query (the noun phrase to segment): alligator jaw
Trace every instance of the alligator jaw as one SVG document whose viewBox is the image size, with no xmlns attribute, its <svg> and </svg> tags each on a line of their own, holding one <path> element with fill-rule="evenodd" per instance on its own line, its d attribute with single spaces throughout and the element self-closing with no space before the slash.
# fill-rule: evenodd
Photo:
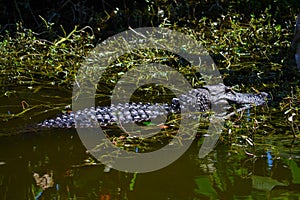
<svg viewBox="0 0 300 200">
<path fill-rule="evenodd" d="M 257 94 L 238 93 L 233 91 L 234 90 L 229 90 L 231 91 L 225 94 L 225 99 L 230 102 L 241 105 L 241 107 L 236 110 L 235 111 L 230 113 L 225 116 L 225 119 L 227 119 L 236 113 L 241 112 L 245 110 L 249 109 L 255 106 L 259 106 L 266 105 L 269 99 L 270 100 L 271 99 L 269 94 L 264 92 L 261 92 Z"/>
<path fill-rule="evenodd" d="M 226 93 L 225 95 L 225 99 L 233 103 L 243 105 L 247 105 L 247 104 L 251 106 L 258 106 L 265 105 L 270 98 L 270 95 L 264 92 L 258 93 L 259 94 L 243 93 L 238 93 L 231 90 L 231 91 Z"/>
<path fill-rule="evenodd" d="M 266 105 L 269 99 L 270 100 L 271 99 L 269 94 L 262 92 L 257 94 L 247 93 L 240 93 L 233 91 L 231 87 L 226 86 L 223 84 L 220 84 L 216 85 L 210 85 L 203 87 L 208 90 L 211 96 L 210 98 L 211 100 L 211 104 L 215 106 L 219 111 L 226 110 L 231 108 L 230 104 L 235 104 L 239 105 L 239 108 L 235 110 L 235 111 L 228 114 L 226 112 L 224 113 L 219 113 L 219 116 L 223 117 L 226 119 L 237 113 L 251 108 L 255 106 L 259 106 Z"/>
<path fill-rule="evenodd" d="M 221 84 L 214 85 L 210 85 L 203 87 L 208 90 L 211 96 L 211 102 L 213 103 L 217 103 L 221 102 L 225 100 L 231 103 L 239 104 L 242 105 L 249 104 L 255 106 L 260 106 L 266 104 L 269 99 L 270 99 L 270 95 L 264 92 L 258 93 L 259 94 L 245 93 L 239 93 L 232 90 L 232 88 L 231 88 L 220 83 Z"/>
</svg>

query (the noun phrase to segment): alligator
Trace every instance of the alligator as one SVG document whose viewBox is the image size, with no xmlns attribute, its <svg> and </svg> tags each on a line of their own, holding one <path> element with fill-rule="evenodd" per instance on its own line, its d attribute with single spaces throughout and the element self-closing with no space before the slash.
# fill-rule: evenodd
<svg viewBox="0 0 300 200">
<path fill-rule="evenodd" d="M 227 118 L 237 112 L 256 106 L 260 106 L 266 104 L 269 97 L 268 93 L 262 92 L 257 94 L 247 93 L 238 93 L 223 84 L 217 84 L 194 89 L 182 95 L 177 98 L 173 98 L 169 104 L 167 103 L 129 103 L 114 105 L 103 107 L 92 107 L 59 115 L 55 118 L 46 120 L 38 124 L 39 127 L 53 128 L 92 127 L 98 126 L 94 123 L 99 123 L 100 126 L 108 126 L 117 123 L 131 123 L 149 121 L 163 115 L 167 115 L 172 113 L 176 114 L 180 114 L 182 109 L 189 109 L 189 106 L 193 105 L 192 111 L 193 110 L 197 112 L 191 115 L 194 117 L 211 109 L 213 104 L 223 106 L 226 110 L 230 108 L 228 102 L 230 102 L 241 106 L 237 111 L 228 114 L 223 112 L 222 117 Z M 74 122 L 76 117 L 76 123 Z M 96 116 L 96 120 L 94 120 Z"/>
</svg>

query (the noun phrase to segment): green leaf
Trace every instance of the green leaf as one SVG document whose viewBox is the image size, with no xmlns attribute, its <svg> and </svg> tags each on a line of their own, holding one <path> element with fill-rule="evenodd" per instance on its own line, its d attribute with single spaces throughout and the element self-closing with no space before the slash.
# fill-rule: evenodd
<svg viewBox="0 0 300 200">
<path fill-rule="evenodd" d="M 260 190 L 266 191 L 270 191 L 276 186 L 287 186 L 287 184 L 283 183 L 280 182 L 270 177 L 259 176 L 253 175 L 252 178 L 252 182 L 253 188 Z"/>
<path fill-rule="evenodd" d="M 294 160 L 291 160 L 290 165 L 289 163 L 290 170 L 291 168 L 292 178 L 293 178 L 292 183 L 296 184 L 300 184 L 300 169 L 297 164 Z"/>
<path fill-rule="evenodd" d="M 153 123 L 151 122 L 142 122 L 142 124 L 147 125 L 153 125 Z"/>
<path fill-rule="evenodd" d="M 130 191 L 133 191 L 136 179 L 137 175 L 137 173 L 135 173 L 134 172 L 133 177 L 130 184 Z"/>
<path fill-rule="evenodd" d="M 218 196 L 217 193 L 214 188 L 213 188 L 208 176 L 200 176 L 202 177 L 197 177 L 195 180 L 196 183 L 198 187 L 199 188 L 195 189 L 195 191 L 196 193 L 204 195 L 210 197 L 214 199 Z"/>
</svg>

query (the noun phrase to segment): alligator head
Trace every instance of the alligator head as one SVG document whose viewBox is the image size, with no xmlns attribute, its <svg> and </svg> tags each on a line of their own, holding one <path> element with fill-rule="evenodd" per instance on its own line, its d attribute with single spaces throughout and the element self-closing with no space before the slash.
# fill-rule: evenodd
<svg viewBox="0 0 300 200">
<path fill-rule="evenodd" d="M 223 84 L 220 84 L 216 85 L 212 85 L 203 87 L 207 89 L 211 95 L 210 100 L 211 98 L 211 104 L 213 104 L 217 106 L 221 106 L 224 108 L 228 108 L 232 107 L 228 104 L 235 104 L 240 105 L 238 106 L 241 107 L 234 112 L 239 112 L 243 110 L 248 109 L 255 106 L 259 106 L 266 105 L 269 99 L 270 99 L 270 95 L 264 92 L 256 93 L 258 94 L 248 93 L 243 93 L 235 92 L 232 88 L 228 87 Z M 227 118 L 235 113 L 231 113 L 226 116 L 226 118 Z"/>
<path fill-rule="evenodd" d="M 227 114 L 227 110 L 231 108 L 230 104 L 237 104 L 239 108 L 235 112 L 239 112 L 243 110 L 248 109 L 254 106 L 258 106 L 265 105 L 270 97 L 267 93 L 263 92 L 255 94 L 249 93 L 239 93 L 234 91 L 229 87 L 228 87 L 223 84 L 219 84 L 215 85 L 209 85 L 192 90 L 187 93 L 182 95 L 178 98 L 174 98 L 172 101 L 172 106 L 176 113 L 179 113 L 182 108 L 190 110 L 194 110 L 197 112 L 213 111 L 221 117 L 227 117 L 232 116 L 234 113 Z"/>
</svg>

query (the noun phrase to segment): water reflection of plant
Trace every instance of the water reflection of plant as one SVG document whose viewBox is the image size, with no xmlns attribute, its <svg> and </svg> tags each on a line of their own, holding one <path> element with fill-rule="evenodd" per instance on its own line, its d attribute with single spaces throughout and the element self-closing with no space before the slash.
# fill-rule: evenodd
<svg viewBox="0 0 300 200">
<path fill-rule="evenodd" d="M 300 125 L 299 110 L 300 100 L 300 96 L 299 94 L 300 88 L 296 87 L 295 92 L 292 88 L 290 96 L 286 97 L 282 103 L 281 104 L 281 110 L 284 111 L 284 115 L 286 116 L 286 121 L 288 125 L 290 125 L 294 138 L 296 137 L 300 137 L 300 131 L 299 129 Z"/>
<path fill-rule="evenodd" d="M 209 174 L 196 177 L 195 181 L 198 187 L 195 190 L 196 194 L 203 195 L 206 197 L 211 197 L 214 199 L 230 199 L 250 197 L 256 193 L 262 195 L 267 195 L 276 197 L 278 191 L 296 191 L 299 186 L 300 169 L 297 163 L 299 163 L 297 158 L 283 157 L 280 160 L 275 154 L 271 156 L 275 164 L 270 168 L 267 155 L 265 155 L 264 147 L 255 149 L 257 150 L 251 155 L 246 155 L 243 151 L 244 147 L 238 146 L 234 146 L 228 149 L 228 146 L 220 145 L 214 154 L 210 155 L 210 160 L 213 161 L 215 169 Z M 255 150 L 253 147 L 251 151 Z"/>
</svg>

